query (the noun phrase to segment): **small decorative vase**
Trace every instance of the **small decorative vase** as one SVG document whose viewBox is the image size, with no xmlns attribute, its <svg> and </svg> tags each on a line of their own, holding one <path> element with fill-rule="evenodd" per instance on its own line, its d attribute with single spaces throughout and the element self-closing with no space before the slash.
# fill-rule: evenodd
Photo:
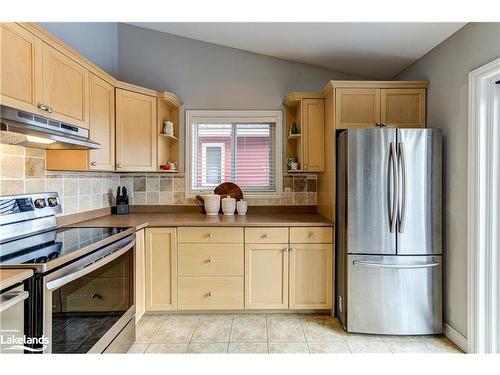
<svg viewBox="0 0 500 375">
<path fill-rule="evenodd" d="M 290 133 L 291 135 L 298 134 L 298 130 L 297 125 L 295 121 L 293 121 L 291 125 Z"/>
</svg>

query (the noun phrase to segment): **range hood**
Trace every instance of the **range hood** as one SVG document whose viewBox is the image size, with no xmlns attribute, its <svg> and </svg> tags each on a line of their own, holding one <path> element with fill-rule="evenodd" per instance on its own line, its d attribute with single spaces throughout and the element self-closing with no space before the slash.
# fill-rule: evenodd
<svg viewBox="0 0 500 375">
<path fill-rule="evenodd" d="M 48 118 L 2 105 L 0 108 L 0 143 L 17 145 L 34 148 L 53 149 L 98 149 L 102 146 L 89 138 L 89 133 L 88 129 L 83 128 L 53 120 Z"/>
</svg>

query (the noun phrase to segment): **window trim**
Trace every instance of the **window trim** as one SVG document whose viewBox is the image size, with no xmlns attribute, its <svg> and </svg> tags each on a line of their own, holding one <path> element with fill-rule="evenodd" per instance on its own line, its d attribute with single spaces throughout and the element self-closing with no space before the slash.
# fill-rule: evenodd
<svg viewBox="0 0 500 375">
<path fill-rule="evenodd" d="M 207 192 L 192 189 L 191 179 L 192 177 L 192 162 L 191 157 L 192 141 L 191 137 L 192 123 L 209 122 L 229 123 L 242 122 L 254 123 L 261 122 L 268 122 L 276 124 L 276 146 L 275 159 L 276 181 L 276 192 L 260 192 L 244 191 L 244 198 L 272 199 L 282 197 L 282 183 L 283 177 L 282 173 L 283 153 L 283 116 L 282 111 L 278 110 L 185 110 L 186 137 L 185 160 L 186 173 L 185 184 L 186 197 L 190 198 L 194 197 L 198 194 Z"/>
<path fill-rule="evenodd" d="M 216 142 L 212 143 L 202 143 L 202 184 L 206 186 L 211 186 L 215 187 L 219 184 L 207 184 L 206 161 L 205 159 L 206 155 L 206 151 L 207 147 L 212 147 L 220 149 L 221 156 L 220 161 L 220 169 L 221 177 L 222 179 L 225 167 L 225 143 Z"/>
</svg>

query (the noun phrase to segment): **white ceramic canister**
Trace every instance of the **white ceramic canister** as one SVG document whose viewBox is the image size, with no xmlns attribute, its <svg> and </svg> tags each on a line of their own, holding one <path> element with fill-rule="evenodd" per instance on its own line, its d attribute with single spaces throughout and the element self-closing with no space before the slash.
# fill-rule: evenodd
<svg viewBox="0 0 500 375">
<path fill-rule="evenodd" d="M 226 215 L 234 215 L 234 214 L 236 207 L 236 199 L 229 196 L 222 198 L 222 210 L 225 216 Z"/>
<path fill-rule="evenodd" d="M 246 215 L 248 207 L 247 201 L 246 201 L 241 200 L 236 203 L 237 207 L 238 216 L 239 215 Z"/>
<path fill-rule="evenodd" d="M 206 194 L 208 195 L 203 195 L 202 197 L 204 201 L 204 207 L 207 215 L 218 215 L 220 208 L 220 203 L 221 199 L 220 195 L 216 194 Z"/>
</svg>

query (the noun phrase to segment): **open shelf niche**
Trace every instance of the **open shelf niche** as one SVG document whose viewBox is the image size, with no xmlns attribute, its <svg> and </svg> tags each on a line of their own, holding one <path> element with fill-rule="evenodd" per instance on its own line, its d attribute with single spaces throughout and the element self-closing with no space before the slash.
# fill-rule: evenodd
<svg viewBox="0 0 500 375">
<path fill-rule="evenodd" d="M 179 172 L 180 152 L 180 109 L 183 103 L 174 93 L 166 92 L 158 92 L 157 99 L 157 132 L 158 136 L 157 163 L 157 170 L 160 172 L 167 172 L 160 169 L 160 165 L 168 164 L 166 162 L 175 162 L 177 166 L 177 172 Z M 168 135 L 163 133 L 163 126 L 165 121 L 169 121 L 173 122 L 174 132 L 174 136 Z"/>
<path fill-rule="evenodd" d="M 286 111 L 285 115 L 286 127 L 286 159 L 293 157 L 297 157 L 299 165 L 297 171 L 291 171 L 288 165 L 285 165 L 287 171 L 292 173 L 297 172 L 302 172 L 302 135 L 301 112 L 301 100 L 300 96 L 287 95 L 283 101 Z M 298 133 L 292 135 L 290 132 L 294 120 L 296 124 Z"/>
</svg>

